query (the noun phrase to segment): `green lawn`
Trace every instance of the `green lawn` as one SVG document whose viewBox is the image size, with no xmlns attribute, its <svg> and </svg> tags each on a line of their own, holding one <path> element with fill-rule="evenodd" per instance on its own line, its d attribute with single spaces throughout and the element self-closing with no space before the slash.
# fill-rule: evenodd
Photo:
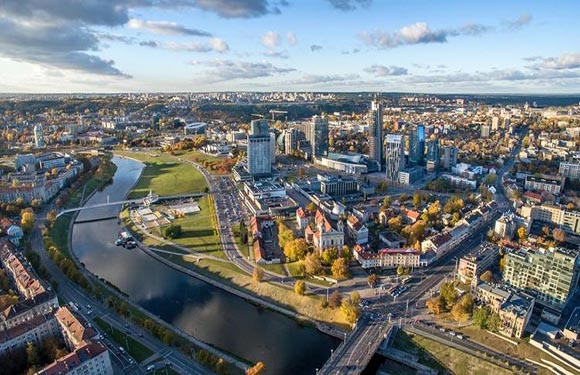
<svg viewBox="0 0 580 375">
<path fill-rule="evenodd" d="M 142 344 L 134 339 L 129 335 L 111 326 L 105 322 L 100 318 L 95 318 L 96 323 L 102 331 L 107 333 L 110 337 L 126 350 L 137 362 L 141 362 L 146 359 L 150 357 L 154 352 L 147 347 Z"/>
<path fill-rule="evenodd" d="M 415 355 L 419 358 L 419 363 L 435 369 L 441 374 L 450 374 L 483 375 L 491 374 L 502 375 L 507 375 L 512 373 L 511 371 L 504 369 L 484 360 L 420 336 L 407 333 L 403 331 L 398 331 L 394 343 L 394 347 L 410 354 Z"/>
<path fill-rule="evenodd" d="M 171 157 L 167 156 L 152 157 L 136 153 L 120 153 L 143 161 L 146 165 L 137 184 L 133 190 L 129 195 L 129 198 L 136 198 L 144 196 L 148 194 L 150 190 L 161 196 L 203 192 L 207 187 L 204 177 L 198 170 L 189 165 L 180 163 Z"/>
<path fill-rule="evenodd" d="M 286 273 L 283 264 L 275 264 L 267 265 L 268 264 L 260 266 L 267 270 L 283 276 L 286 276 Z"/>
</svg>

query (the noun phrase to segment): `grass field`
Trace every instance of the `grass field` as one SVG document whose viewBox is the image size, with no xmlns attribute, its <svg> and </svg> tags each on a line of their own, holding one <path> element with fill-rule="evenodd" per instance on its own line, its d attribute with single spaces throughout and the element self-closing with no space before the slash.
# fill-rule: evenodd
<svg viewBox="0 0 580 375">
<path fill-rule="evenodd" d="M 147 347 L 142 344 L 134 339 L 129 335 L 111 326 L 99 318 L 95 318 L 95 322 L 103 332 L 106 332 L 110 337 L 127 351 L 137 362 L 141 362 L 151 356 L 154 352 Z"/>
<path fill-rule="evenodd" d="M 189 165 L 180 163 L 170 156 L 160 156 L 156 157 L 139 153 L 125 152 L 118 152 L 119 155 L 126 156 L 142 161 L 146 165 L 137 184 L 129 195 L 129 198 L 135 198 L 142 197 L 148 194 L 150 190 L 161 196 L 203 192 L 207 187 L 204 177 L 198 170 Z"/>
<path fill-rule="evenodd" d="M 402 331 L 398 331 L 394 344 L 395 348 L 417 356 L 421 364 L 431 367 L 439 371 L 439 374 L 486 375 L 490 374 L 499 375 L 506 375 L 514 373 L 486 361 L 436 342 L 417 335 L 408 334 Z"/>
</svg>

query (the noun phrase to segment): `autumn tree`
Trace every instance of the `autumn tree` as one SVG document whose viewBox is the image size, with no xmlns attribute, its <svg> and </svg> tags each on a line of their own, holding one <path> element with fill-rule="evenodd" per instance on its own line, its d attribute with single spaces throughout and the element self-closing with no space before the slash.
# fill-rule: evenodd
<svg viewBox="0 0 580 375">
<path fill-rule="evenodd" d="M 306 207 L 306 210 L 311 211 L 309 212 L 313 212 L 316 211 L 317 207 L 315 203 L 314 202 L 310 202 Z"/>
<path fill-rule="evenodd" d="M 421 192 L 416 191 L 413 195 L 413 197 L 412 201 L 415 208 L 418 209 L 420 206 L 422 202 L 422 197 L 420 193 Z"/>
<path fill-rule="evenodd" d="M 285 256 L 291 261 L 293 261 L 304 258 L 305 253 L 308 248 L 308 244 L 306 242 L 304 238 L 297 238 L 299 239 L 294 239 L 290 241 L 286 242 L 285 246 L 283 247 Z"/>
<path fill-rule="evenodd" d="M 390 196 L 385 196 L 384 200 L 383 198 L 383 203 L 381 209 L 382 210 L 387 210 L 390 206 L 391 200 Z"/>
<path fill-rule="evenodd" d="M 34 225 L 35 217 L 34 212 L 30 209 L 25 209 L 21 211 L 21 225 L 24 231 L 28 233 L 31 231 Z"/>
<path fill-rule="evenodd" d="M 427 300 L 426 305 L 429 311 L 435 315 L 437 315 L 443 312 L 444 310 L 444 302 L 440 295 Z"/>
<path fill-rule="evenodd" d="M 335 290 L 330 294 L 329 299 L 329 306 L 332 308 L 336 308 L 340 306 L 342 301 L 342 297 L 338 291 L 339 290 Z"/>
<path fill-rule="evenodd" d="M 284 249 L 286 244 L 291 241 L 294 240 L 294 235 L 292 231 L 283 221 L 284 220 L 280 220 L 278 223 L 278 239 L 279 245 L 281 249 Z"/>
<path fill-rule="evenodd" d="M 330 266 L 334 261 L 334 260 L 338 258 L 338 249 L 334 247 L 322 251 L 321 258 L 322 263 L 327 266 Z"/>
<path fill-rule="evenodd" d="M 480 280 L 485 282 L 487 283 L 491 283 L 493 279 L 493 274 L 491 270 L 487 270 L 482 274 L 480 276 Z"/>
<path fill-rule="evenodd" d="M 347 263 L 351 261 L 353 256 L 352 251 L 353 250 L 346 245 L 345 244 L 342 248 L 340 255 L 341 258 L 345 259 L 345 260 Z"/>
<path fill-rule="evenodd" d="M 305 272 L 312 275 L 317 275 L 321 273 L 323 268 L 322 267 L 321 261 L 320 257 L 316 251 L 314 251 L 306 256 L 304 259 Z"/>
<path fill-rule="evenodd" d="M 48 212 L 46 217 L 46 221 L 49 226 L 53 224 L 55 222 L 57 215 L 57 211 L 54 209 Z"/>
<path fill-rule="evenodd" d="M 380 280 L 378 276 L 377 275 L 373 273 L 374 274 L 370 274 L 367 278 L 367 282 L 370 287 L 374 287 L 379 281 Z"/>
<path fill-rule="evenodd" d="M 521 227 L 517 229 L 517 234 L 519 241 L 523 241 L 526 237 L 526 231 L 525 227 Z"/>
<path fill-rule="evenodd" d="M 262 268 L 258 266 L 256 266 L 253 271 L 253 275 L 252 275 L 254 282 L 258 282 L 258 283 L 262 281 L 264 276 L 264 272 Z"/>
<path fill-rule="evenodd" d="M 294 289 L 295 293 L 299 295 L 304 295 L 306 291 L 306 285 L 304 282 L 304 281 L 299 280 L 295 282 Z"/>
<path fill-rule="evenodd" d="M 566 235 L 565 231 L 560 228 L 555 228 L 552 232 L 553 239 L 560 243 L 562 243 L 566 242 Z"/>
<path fill-rule="evenodd" d="M 443 300 L 445 309 L 450 310 L 453 306 L 458 298 L 458 294 L 454 284 L 452 283 L 442 283 L 441 288 L 440 295 Z"/>
<path fill-rule="evenodd" d="M 353 324 L 357 320 L 360 315 L 361 311 L 360 304 L 360 296 L 357 292 L 353 292 L 350 297 L 342 300 L 341 305 L 341 310 L 347 322 Z"/>
<path fill-rule="evenodd" d="M 347 261 L 343 258 L 337 258 L 333 263 L 331 269 L 332 274 L 334 278 L 343 278 L 348 277 L 349 273 L 349 266 Z"/>
</svg>

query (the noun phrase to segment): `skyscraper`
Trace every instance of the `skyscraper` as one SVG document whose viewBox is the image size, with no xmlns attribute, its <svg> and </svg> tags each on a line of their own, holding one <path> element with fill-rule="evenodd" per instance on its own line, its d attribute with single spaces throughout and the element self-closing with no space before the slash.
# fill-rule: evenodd
<svg viewBox="0 0 580 375">
<path fill-rule="evenodd" d="M 424 125 L 418 125 L 410 132 L 409 147 L 409 161 L 411 165 L 422 165 L 424 160 L 425 148 L 425 129 Z"/>
<path fill-rule="evenodd" d="M 271 137 L 269 133 L 269 126 L 267 120 L 253 120 L 251 123 L 251 135 L 248 135 L 247 140 L 248 144 L 247 149 L 247 156 L 248 172 L 254 176 L 271 174 L 272 155 L 271 148 Z"/>
<path fill-rule="evenodd" d="M 437 170 L 439 165 L 440 159 L 440 154 L 439 139 L 434 139 L 427 141 L 427 159 L 426 157 L 427 165 L 427 169 L 430 171 Z"/>
<path fill-rule="evenodd" d="M 35 145 L 37 148 L 41 148 L 45 146 L 44 139 L 43 130 L 43 126 L 39 124 L 34 126 L 33 131 L 34 133 Z"/>
<path fill-rule="evenodd" d="M 458 151 L 456 147 L 452 146 L 446 146 L 444 149 L 443 161 L 443 165 L 444 169 L 449 170 L 453 169 L 457 164 L 457 155 Z"/>
<path fill-rule="evenodd" d="M 328 119 L 317 115 L 312 117 L 312 121 L 310 125 L 310 130 L 309 139 L 313 152 L 313 157 L 324 157 L 328 156 L 328 143 L 329 136 Z"/>
<path fill-rule="evenodd" d="M 397 182 L 399 177 L 399 171 L 405 167 L 404 150 L 404 136 L 397 134 L 388 134 L 386 137 L 385 158 L 386 162 L 386 179 L 393 182 Z"/>
<path fill-rule="evenodd" d="M 369 118 L 368 122 L 369 128 L 369 159 L 375 161 L 379 164 L 379 170 L 381 170 L 383 159 L 383 133 L 382 110 L 382 104 L 376 99 L 371 102 L 371 110 L 369 113 Z"/>
<path fill-rule="evenodd" d="M 480 134 L 482 138 L 489 138 L 490 136 L 490 126 L 486 125 L 481 125 L 481 134 Z"/>
</svg>

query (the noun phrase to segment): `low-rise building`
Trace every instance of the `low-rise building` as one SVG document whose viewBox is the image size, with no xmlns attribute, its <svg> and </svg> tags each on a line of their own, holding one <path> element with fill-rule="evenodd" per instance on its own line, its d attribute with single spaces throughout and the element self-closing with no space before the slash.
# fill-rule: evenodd
<svg viewBox="0 0 580 375">
<path fill-rule="evenodd" d="M 514 218 L 514 214 L 507 214 L 509 215 L 504 215 L 495 222 L 494 233 L 503 238 L 512 239 L 515 233 L 517 225 Z"/>
<path fill-rule="evenodd" d="M 489 242 L 484 242 L 470 252 L 459 259 L 457 273 L 459 279 L 464 283 L 469 283 L 476 284 L 479 276 L 493 265 L 499 259 L 499 246 Z"/>
<path fill-rule="evenodd" d="M 347 219 L 347 226 L 348 232 L 353 241 L 357 244 L 364 244 L 368 242 L 369 234 L 368 228 L 355 216 L 350 214 Z"/>
<path fill-rule="evenodd" d="M 109 352 L 106 346 L 100 342 L 96 341 L 91 341 L 77 348 L 69 354 L 56 360 L 34 375 L 85 375 L 89 374 L 102 375 L 113 375 L 113 370 Z"/>
<path fill-rule="evenodd" d="M 368 248 L 358 245 L 353 248 L 354 258 L 361 264 L 362 269 L 375 268 L 396 268 L 400 266 L 407 267 L 420 267 L 420 253 L 412 248 L 387 249 L 382 249 L 376 252 L 372 252 Z"/>
<path fill-rule="evenodd" d="M 72 350 L 82 345 L 83 342 L 86 342 L 97 337 L 97 332 L 92 328 L 80 317 L 74 314 L 66 307 L 60 307 L 54 314 L 56 320 L 68 347 Z"/>
<path fill-rule="evenodd" d="M 53 337 L 59 335 L 60 331 L 54 315 L 50 313 L 46 314 L 38 315 L 15 326 L 9 329 L 4 330 L 0 332 L 0 353 L 8 353 L 11 351 L 25 348 L 28 343 L 32 343 L 38 346 L 41 346 L 43 340 L 49 337 Z"/>
<path fill-rule="evenodd" d="M 564 179 L 563 177 L 543 175 L 541 176 L 527 175 L 525 179 L 524 189 L 539 192 L 545 192 L 550 193 L 555 195 L 559 195 L 562 191 L 564 186 Z"/>
<path fill-rule="evenodd" d="M 344 232 L 341 221 L 339 221 L 336 227 L 325 216 L 320 210 L 317 210 L 315 217 L 315 227 L 314 229 L 309 226 L 306 227 L 305 232 L 305 237 L 307 242 L 315 246 L 320 252 L 328 248 L 337 247 L 340 251 L 344 243 Z"/>
<path fill-rule="evenodd" d="M 300 230 L 304 230 L 305 228 L 313 218 L 314 217 L 314 213 L 304 209 L 300 206 L 296 211 L 296 218 L 298 227 Z"/>
</svg>

